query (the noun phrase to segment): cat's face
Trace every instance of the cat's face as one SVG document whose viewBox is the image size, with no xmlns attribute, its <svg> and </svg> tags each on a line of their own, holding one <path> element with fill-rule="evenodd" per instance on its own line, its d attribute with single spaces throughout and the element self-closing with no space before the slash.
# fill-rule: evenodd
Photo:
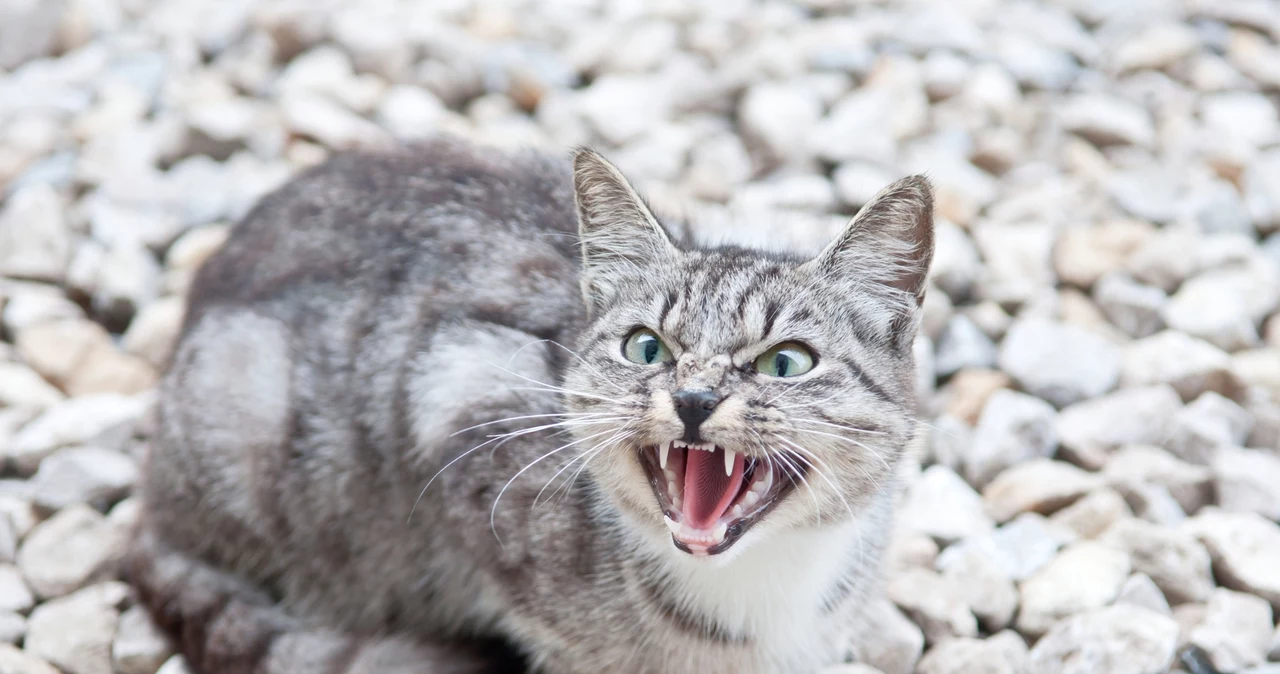
<svg viewBox="0 0 1280 674">
<path fill-rule="evenodd" d="M 583 288 L 593 321 L 582 335 L 565 380 L 577 455 L 610 497 L 638 526 L 670 532 L 674 550 L 700 556 L 716 555 L 767 538 L 772 531 L 847 521 L 891 480 L 893 467 L 914 430 L 914 369 L 911 353 L 921 288 L 931 246 L 928 190 L 923 181 L 904 181 L 871 206 L 823 253 L 810 261 L 735 249 L 699 250 L 676 247 L 615 170 L 595 154 L 579 154 L 576 175 L 584 244 Z"/>
</svg>

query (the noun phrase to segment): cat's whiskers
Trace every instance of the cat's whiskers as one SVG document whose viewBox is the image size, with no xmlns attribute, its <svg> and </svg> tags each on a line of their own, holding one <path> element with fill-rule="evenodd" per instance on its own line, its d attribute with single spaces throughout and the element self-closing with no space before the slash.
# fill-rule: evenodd
<svg viewBox="0 0 1280 674">
<path fill-rule="evenodd" d="M 626 417 L 606 418 L 583 420 L 576 420 L 572 419 L 549 424 L 544 424 L 507 433 L 487 436 L 486 440 L 463 452 L 440 468 L 428 481 L 417 497 L 407 517 L 406 524 L 411 521 L 417 507 L 432 484 L 449 468 L 483 447 L 494 443 L 493 452 L 505 443 L 520 436 L 570 424 L 575 421 L 583 422 L 576 425 L 589 425 L 596 422 L 612 422 Z M 522 417 L 514 417 L 503 421 L 508 421 Z M 477 428 L 487 424 L 482 424 L 471 428 Z M 530 417 L 540 415 L 524 415 Z"/>
<path fill-rule="evenodd" d="M 468 431 L 492 425 L 513 421 L 538 418 L 603 416 L 609 414 L 602 412 L 571 412 L 569 413 L 555 413 L 522 415 L 493 420 L 464 428 L 450 434 L 448 437 L 453 437 L 464 433 Z"/>
<path fill-rule="evenodd" d="M 791 421 L 808 423 L 837 428 L 853 432 L 874 435 L 889 435 L 886 431 L 875 430 L 855 427 L 813 419 L 791 417 Z"/>
<path fill-rule="evenodd" d="M 771 460 L 775 459 L 786 463 L 790 470 L 783 471 L 794 486 L 796 481 L 792 476 L 793 474 L 800 479 L 801 483 L 805 486 L 808 492 L 815 509 L 818 525 L 821 526 L 821 506 L 818 500 L 815 492 L 804 476 L 805 471 L 789 456 L 787 452 L 779 452 L 775 451 L 769 455 Z"/>
<path fill-rule="evenodd" d="M 790 386 L 775 396 L 764 403 L 765 407 L 770 405 L 777 400 L 781 398 L 790 392 L 801 386 L 803 382 L 801 382 Z"/>
<path fill-rule="evenodd" d="M 582 398 L 599 400 L 607 402 L 615 402 L 614 400 L 603 396 L 599 396 L 540 381 L 490 362 L 482 360 L 485 364 L 495 368 L 505 373 L 537 386 L 535 387 L 509 387 L 509 390 L 533 390 L 545 392 L 553 392 Z"/>
<path fill-rule="evenodd" d="M 531 461 L 514 474 L 503 486 L 495 498 L 491 511 L 490 518 L 491 529 L 500 546 L 505 548 L 496 528 L 496 512 L 501 499 L 505 492 L 520 476 L 545 459 L 569 448 L 597 437 L 611 433 L 617 433 L 616 429 L 610 429 L 583 437 L 560 446 L 541 455 Z"/>
<path fill-rule="evenodd" d="M 625 393 L 629 389 L 611 380 L 575 351 L 560 343 L 554 340 L 548 339 L 540 339 L 528 343 L 517 349 L 511 356 L 508 361 L 508 366 L 512 363 L 518 354 L 528 347 L 537 344 L 544 343 L 553 345 L 563 350 L 573 356 L 584 366 L 591 370 L 601 382 L 608 384 L 618 390 Z"/>
<path fill-rule="evenodd" d="M 585 459 L 581 465 L 577 468 L 569 479 L 561 494 L 559 503 L 564 497 L 568 495 L 579 476 L 586 470 L 592 460 L 601 454 L 607 446 L 587 454 L 584 452 Z M 610 439 L 612 444 L 618 444 L 636 435 L 640 431 L 630 431 L 615 440 Z"/>
<path fill-rule="evenodd" d="M 779 435 L 778 438 L 798 452 L 800 452 L 799 458 L 804 461 L 832 488 L 847 510 L 851 518 L 856 518 L 855 513 L 846 498 L 841 488 L 829 478 L 826 474 L 817 464 L 822 464 L 828 470 L 832 470 L 829 464 L 822 461 L 816 454 L 785 437 Z"/>
<path fill-rule="evenodd" d="M 636 419 L 632 418 L 625 424 L 617 429 L 615 435 L 572 458 L 553 475 L 548 480 L 533 501 L 535 507 L 547 488 L 566 470 L 584 457 L 595 452 L 599 452 L 634 435 L 637 431 L 627 430 Z M 576 478 L 577 472 L 572 476 Z M 553 498 L 556 492 L 552 492 Z"/>
<path fill-rule="evenodd" d="M 854 439 L 835 434 L 801 428 L 792 429 L 797 432 L 811 434 L 831 438 L 852 444 L 866 451 L 880 461 L 887 471 L 892 471 L 891 467 L 885 458 L 873 448 L 865 444 Z"/>
</svg>

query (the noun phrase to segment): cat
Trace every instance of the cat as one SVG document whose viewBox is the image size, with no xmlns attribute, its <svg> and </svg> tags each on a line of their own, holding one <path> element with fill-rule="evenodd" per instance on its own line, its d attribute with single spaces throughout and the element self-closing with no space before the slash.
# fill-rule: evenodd
<svg viewBox="0 0 1280 674">
<path fill-rule="evenodd" d="M 879 589 L 879 562 L 892 516 L 894 471 L 916 433 L 913 348 L 933 245 L 931 188 L 916 175 L 885 188 L 817 255 L 700 244 L 657 216 L 617 168 L 593 150 L 578 149 L 571 160 L 440 139 L 385 152 L 342 154 L 299 176 L 258 203 L 196 275 L 180 337 L 162 382 L 154 435 L 142 482 L 143 509 L 125 570 L 140 597 L 198 674 L 422 674 L 531 671 L 553 674 L 804 673 L 840 662 L 855 641 L 875 633 L 864 611 Z"/>
</svg>

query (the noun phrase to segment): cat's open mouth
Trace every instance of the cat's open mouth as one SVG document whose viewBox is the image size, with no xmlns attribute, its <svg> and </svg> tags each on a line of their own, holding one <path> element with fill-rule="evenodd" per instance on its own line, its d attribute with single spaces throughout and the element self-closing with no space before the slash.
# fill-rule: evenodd
<svg viewBox="0 0 1280 674">
<path fill-rule="evenodd" d="M 728 549 L 795 486 L 796 477 L 779 468 L 775 462 L 747 456 L 711 443 L 689 444 L 676 440 L 660 445 L 643 448 L 640 453 L 641 463 L 662 508 L 665 521 L 678 548 L 697 556 L 715 555 Z"/>
</svg>

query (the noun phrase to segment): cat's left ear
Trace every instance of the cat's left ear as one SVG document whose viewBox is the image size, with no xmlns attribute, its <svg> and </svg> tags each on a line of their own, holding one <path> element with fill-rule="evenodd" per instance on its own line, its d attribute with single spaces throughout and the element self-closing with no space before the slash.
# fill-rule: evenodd
<svg viewBox="0 0 1280 674">
<path fill-rule="evenodd" d="M 589 149 L 579 149 L 574 156 L 574 189 L 578 213 L 582 260 L 581 286 L 588 307 L 596 308 L 608 300 L 622 283 L 633 280 L 656 262 L 676 256 L 678 252 L 668 233 L 619 170 L 597 153 Z"/>
<path fill-rule="evenodd" d="M 932 187 L 924 176 L 914 175 L 902 179 L 882 190 L 855 215 L 840 234 L 809 264 L 829 273 L 878 282 L 893 295 L 905 300 L 915 309 L 923 300 L 934 244 Z"/>
</svg>

